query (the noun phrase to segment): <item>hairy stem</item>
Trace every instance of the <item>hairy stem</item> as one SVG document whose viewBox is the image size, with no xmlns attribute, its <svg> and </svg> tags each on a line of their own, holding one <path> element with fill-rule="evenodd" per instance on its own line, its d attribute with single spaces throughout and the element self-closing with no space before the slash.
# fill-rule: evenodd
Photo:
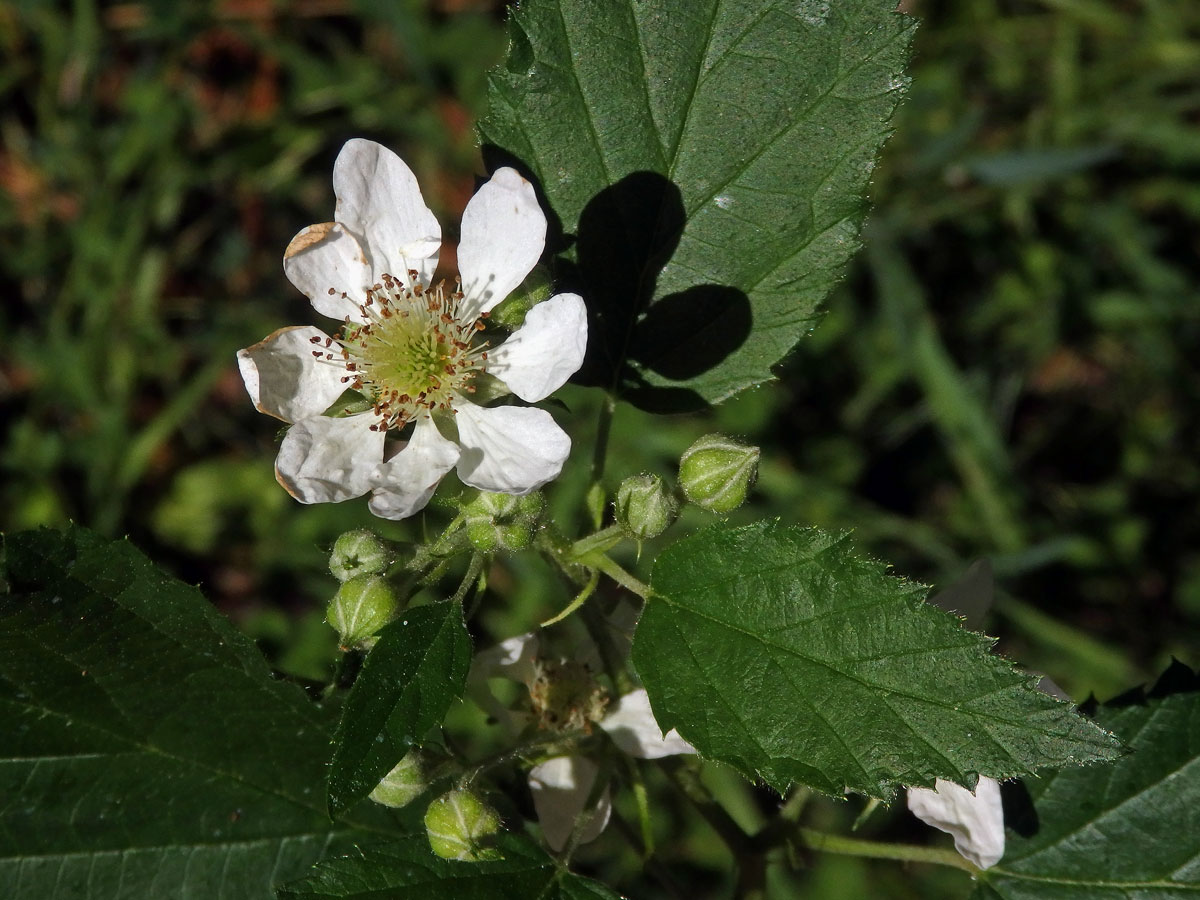
<svg viewBox="0 0 1200 900">
<path fill-rule="evenodd" d="M 651 591 L 650 587 L 636 578 L 608 556 L 602 553 L 592 553 L 579 561 L 584 565 L 597 569 L 611 578 L 623 587 L 645 599 L 649 599 Z"/>
<path fill-rule="evenodd" d="M 602 479 L 606 462 L 607 449 L 616 402 L 611 395 L 605 394 L 602 400 L 598 415 L 595 441 L 591 472 L 591 483 L 597 483 Z"/>
</svg>

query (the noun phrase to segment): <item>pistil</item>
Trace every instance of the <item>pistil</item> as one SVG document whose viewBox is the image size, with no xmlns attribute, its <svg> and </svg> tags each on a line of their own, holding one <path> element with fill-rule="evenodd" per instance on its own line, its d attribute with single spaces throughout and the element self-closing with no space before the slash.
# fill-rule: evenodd
<svg viewBox="0 0 1200 900">
<path fill-rule="evenodd" d="M 380 422 L 371 426 L 372 430 L 400 428 L 418 416 L 440 410 L 454 413 L 457 398 L 474 392 L 473 377 L 486 369 L 487 343 L 473 343 L 485 326 L 482 320 L 464 320 L 459 316 L 463 297 L 460 284 L 448 292 L 444 281 L 425 289 L 419 284 L 417 271 L 408 272 L 412 287 L 387 273 L 365 292 L 365 300 L 359 305 L 360 321 L 354 322 L 347 316 L 338 338 L 313 338 L 311 343 L 323 345 L 312 354 L 319 359 L 346 369 L 340 381 L 370 398 Z"/>
</svg>

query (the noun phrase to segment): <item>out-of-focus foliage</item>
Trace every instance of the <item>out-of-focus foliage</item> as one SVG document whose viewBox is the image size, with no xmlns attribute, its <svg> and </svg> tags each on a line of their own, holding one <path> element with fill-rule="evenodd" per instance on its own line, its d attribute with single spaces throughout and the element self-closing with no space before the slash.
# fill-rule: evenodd
<svg viewBox="0 0 1200 900">
<path fill-rule="evenodd" d="M 855 543 L 915 578 L 944 587 L 985 555 L 996 573 L 998 599 L 985 626 L 1010 656 L 1048 672 L 1073 696 L 1112 695 L 1161 667 L 1170 651 L 1194 664 L 1200 620 L 1200 222 L 1200 6 L 1190 0 L 910 0 L 903 6 L 919 17 L 910 92 L 876 173 L 866 246 L 820 324 L 780 369 L 782 383 L 743 395 L 706 416 L 664 419 L 619 409 L 607 465 L 610 488 L 639 471 L 672 477 L 681 451 L 716 429 L 762 446 L 759 482 L 734 523 L 779 514 L 786 522 L 855 529 Z M 330 541 L 345 529 L 373 524 L 362 503 L 300 508 L 272 480 L 276 435 L 245 398 L 232 353 L 282 325 L 310 320 L 306 302 L 281 276 L 281 251 L 296 229 L 331 215 L 330 164 L 344 139 L 361 134 L 392 146 L 412 165 L 439 220 L 455 223 L 480 171 L 471 122 L 481 112 L 485 71 L 503 55 L 500 0 L 232 0 L 211 4 L 0 3 L 0 399 L 6 414 L 0 427 L 0 530 L 75 520 L 109 535 L 126 533 L 240 619 L 285 673 L 315 680 L 331 666 L 334 642 L 315 629 L 334 582 L 322 573 Z M 797 875 L 770 868 L 772 897 L 963 897 L 969 886 L 961 873 L 815 855 Z M 647 769 L 658 852 L 684 894 L 720 891 L 731 861 L 722 843 L 665 782 Z M 516 633 L 562 608 L 568 599 L 545 565 L 520 556 L 492 570 L 488 596 L 472 624 L 478 644 Z M 615 824 L 576 863 L 636 896 L 669 896 L 637 858 L 637 808 L 624 790 Z M 565 393 L 577 455 L 549 498 L 569 534 L 585 488 L 594 393 Z M 711 764 L 701 778 L 737 820 L 752 829 L 777 800 Z M 860 835 L 934 841 L 903 814 L 877 811 Z M 844 830 L 862 804 L 810 803 L 808 823 Z M 479 724 L 464 709 L 457 724 L 468 747 Z M 690 507 L 679 529 L 710 518 Z M 385 527 L 401 538 L 422 523 Z M 672 536 L 646 542 L 645 560 Z"/>
</svg>

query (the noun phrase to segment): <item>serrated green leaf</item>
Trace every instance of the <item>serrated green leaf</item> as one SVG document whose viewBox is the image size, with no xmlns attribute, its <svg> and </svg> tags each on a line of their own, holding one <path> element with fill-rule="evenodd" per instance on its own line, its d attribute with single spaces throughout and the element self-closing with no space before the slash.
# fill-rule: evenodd
<svg viewBox="0 0 1200 900">
<path fill-rule="evenodd" d="M 357 898 L 410 897 L 426 900 L 508 900 L 525 897 L 531 900 L 619 900 L 618 896 L 600 884 L 566 871 L 528 838 L 511 834 L 500 835 L 496 845 L 504 859 L 474 863 L 445 860 L 433 854 L 424 835 L 405 838 L 393 843 L 365 848 L 352 856 L 327 860 L 317 865 L 312 874 L 280 889 L 278 900 L 353 900 Z"/>
<path fill-rule="evenodd" d="M 1065 769 L 1028 782 L 1035 814 L 1010 816 L 1008 824 L 1027 836 L 1015 835 L 1011 829 L 1005 854 L 1000 864 L 984 873 L 972 900 L 1167 900 L 1200 895 L 1200 678 L 1185 666 L 1176 662 L 1148 695 L 1131 695 L 1097 710 L 1096 721 L 1122 738 L 1131 751 L 1111 766 Z"/>
<path fill-rule="evenodd" d="M 563 230 L 574 239 L 573 270 L 559 273 L 565 285 L 581 290 L 593 315 L 586 378 L 618 388 L 625 397 L 648 409 L 674 409 L 713 403 L 771 377 L 770 368 L 795 346 L 857 246 L 865 189 L 891 115 L 906 85 L 903 73 L 914 21 L 896 13 L 894 0 L 769 0 L 673 2 L 666 0 L 532 0 L 512 8 L 508 60 L 490 77 L 488 114 L 478 127 L 491 163 L 517 162 L 535 176 Z"/>
<path fill-rule="evenodd" d="M 4 575 L 13 593 L 0 596 L 0 891 L 4 898 L 221 898 L 248 900 L 273 896 L 273 881 L 298 876 L 329 848 L 345 847 L 387 824 L 380 815 L 366 828 L 328 822 L 321 800 L 330 734 L 323 714 L 298 688 L 275 680 L 258 651 L 192 588 L 162 574 L 128 542 L 108 542 L 80 529 L 19 534 L 5 539 Z"/>
<path fill-rule="evenodd" d="M 846 789 L 886 800 L 898 785 L 930 785 L 937 776 L 962 783 L 978 773 L 1003 778 L 1047 766 L 1115 757 L 1119 747 L 1113 738 L 1060 701 L 1033 689 L 1034 680 L 989 652 L 990 640 L 962 628 L 955 618 L 921 601 L 926 588 L 887 575 L 882 564 L 853 555 L 847 537 L 764 522 L 741 528 L 719 525 L 675 543 L 656 559 L 651 582 L 653 592 L 634 638 L 633 659 L 663 730 L 674 727 L 703 754 L 724 761 L 780 790 L 797 781 L 838 796 Z"/>
<path fill-rule="evenodd" d="M 382 630 L 348 696 L 336 740 L 336 747 L 329 773 L 328 804 L 331 815 L 340 813 L 371 792 L 412 746 L 419 743 L 428 730 L 440 723 L 451 703 L 461 695 L 470 664 L 471 646 L 459 603 L 447 602 L 409 609 Z"/>
</svg>

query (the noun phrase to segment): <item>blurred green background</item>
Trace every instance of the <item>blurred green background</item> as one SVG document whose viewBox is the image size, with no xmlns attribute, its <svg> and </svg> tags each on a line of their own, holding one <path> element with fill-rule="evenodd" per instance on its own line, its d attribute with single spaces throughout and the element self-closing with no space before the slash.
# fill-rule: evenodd
<svg viewBox="0 0 1200 900">
<path fill-rule="evenodd" d="M 780 379 L 703 416 L 657 420 L 626 408 L 618 412 L 607 470 L 611 485 L 640 470 L 671 474 L 680 451 L 700 434 L 717 428 L 763 445 L 763 467 L 753 502 L 736 515 L 854 529 L 860 546 L 910 576 L 944 588 L 985 557 L 996 574 L 996 602 L 985 626 L 1008 655 L 1051 676 L 1074 697 L 1110 696 L 1153 674 L 1173 654 L 1200 663 L 1200 5 L 1193 0 L 910 0 L 901 6 L 920 17 L 909 95 L 875 176 L 866 244 L 817 329 L 779 369 Z M 279 424 L 253 411 L 236 370 L 234 352 L 284 325 L 315 322 L 315 314 L 281 274 L 281 251 L 299 227 L 331 217 L 331 163 L 345 138 L 371 136 L 408 160 L 451 241 L 481 168 L 472 125 L 485 106 L 485 72 L 505 51 L 501 0 L 232 0 L 208 4 L 68 2 L 0 2 L 0 397 L 5 413 L 0 432 L 0 531 L 75 521 L 109 535 L 127 534 L 169 569 L 193 582 L 256 637 L 284 673 L 322 679 L 335 652 L 321 612 L 334 584 L 323 569 L 329 544 L 344 529 L 367 525 L 403 539 L 445 523 L 441 511 L 403 525 L 372 520 L 364 502 L 301 508 L 275 484 L 271 465 Z M 771 875 L 777 897 L 964 896 L 963 874 L 817 857 Z M 711 831 L 647 770 L 661 809 L 662 859 L 685 896 L 728 883 L 729 859 Z M 482 642 L 523 630 L 567 601 L 543 565 L 521 558 L 497 565 L 476 629 Z M 557 414 L 580 448 L 550 498 L 565 530 L 577 529 L 598 397 L 574 388 Z M 636 896 L 672 896 L 659 881 L 641 879 L 618 826 L 580 855 L 583 867 L 616 877 Z M 712 768 L 706 775 L 722 803 L 749 824 L 778 801 Z M 937 842 L 932 833 L 895 811 L 873 816 L 863 833 Z M 820 804 L 808 816 L 844 828 L 860 804 Z"/>
</svg>

